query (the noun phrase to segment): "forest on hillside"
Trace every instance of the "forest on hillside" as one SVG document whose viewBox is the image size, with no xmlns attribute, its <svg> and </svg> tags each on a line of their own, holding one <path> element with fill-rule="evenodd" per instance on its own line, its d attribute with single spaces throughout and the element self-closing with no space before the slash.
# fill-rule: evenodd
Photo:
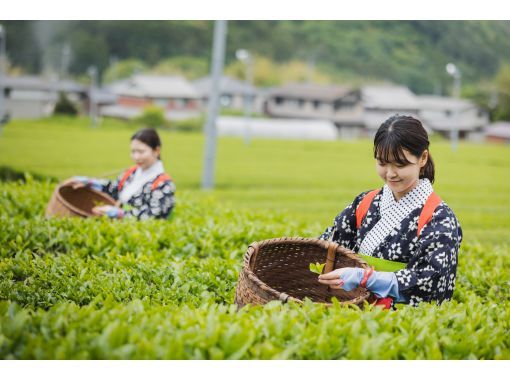
<svg viewBox="0 0 510 380">
<path fill-rule="evenodd" d="M 462 73 L 462 94 L 488 107 L 494 107 L 495 101 L 504 102 L 510 95 L 505 87 L 510 77 L 510 21 L 230 21 L 228 25 L 226 72 L 243 80 L 244 68 L 235 58 L 235 51 L 240 48 L 247 49 L 255 56 L 254 80 L 258 86 L 269 86 L 291 81 L 311 81 L 319 83 L 343 83 L 358 84 L 370 81 L 388 81 L 409 86 L 415 93 L 450 94 L 452 79 L 445 71 L 446 62 L 454 62 Z M 78 79 L 85 76 L 87 68 L 93 65 L 98 67 L 103 83 L 130 75 L 135 71 L 151 71 L 157 73 L 180 73 L 192 79 L 208 74 L 212 40 L 213 21 L 4 21 L 7 32 L 7 50 L 11 73 L 63 72 Z"/>
</svg>

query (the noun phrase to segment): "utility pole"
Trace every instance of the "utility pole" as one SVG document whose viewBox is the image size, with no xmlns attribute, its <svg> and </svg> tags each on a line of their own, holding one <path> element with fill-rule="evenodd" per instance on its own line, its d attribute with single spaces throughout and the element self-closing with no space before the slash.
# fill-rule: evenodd
<svg viewBox="0 0 510 380">
<path fill-rule="evenodd" d="M 448 74 L 452 76 L 454 80 L 453 89 L 453 97 L 458 100 L 460 99 L 461 83 L 461 73 L 455 64 L 449 62 L 446 66 L 446 70 Z M 459 133 L 459 125 L 456 124 L 460 122 L 460 112 L 458 109 L 454 109 L 454 122 L 450 131 L 451 145 L 452 150 L 455 151 L 458 149 Z"/>
<path fill-rule="evenodd" d="M 252 91 L 253 83 L 253 59 L 252 55 L 248 50 L 244 49 L 240 49 L 236 51 L 236 58 L 245 65 L 245 81 L 246 85 L 244 93 L 244 115 L 245 127 L 244 140 L 247 145 L 250 143 L 250 126 L 252 110 L 252 106 L 254 99 L 255 95 Z"/>
<path fill-rule="evenodd" d="M 91 79 L 89 91 L 89 113 L 92 127 L 97 127 L 97 108 L 96 95 L 98 75 L 97 66 L 90 66 L 87 71 Z"/>
<path fill-rule="evenodd" d="M 208 110 L 205 128 L 205 144 L 204 167 L 202 181 L 202 188 L 205 190 L 214 189 L 214 176 L 216 149 L 216 123 L 219 107 L 220 81 L 223 71 L 225 52 L 227 29 L 227 20 L 216 20 L 214 24 L 214 30 L 211 75 L 212 81 L 211 92 L 209 95 Z"/>
</svg>

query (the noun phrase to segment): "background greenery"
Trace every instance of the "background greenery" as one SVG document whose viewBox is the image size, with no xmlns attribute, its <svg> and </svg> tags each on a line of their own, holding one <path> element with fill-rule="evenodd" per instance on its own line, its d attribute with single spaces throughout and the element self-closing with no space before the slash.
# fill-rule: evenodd
<svg viewBox="0 0 510 380">
<path fill-rule="evenodd" d="M 260 86 L 270 86 L 291 81 L 308 80 L 321 83 L 357 84 L 378 81 L 390 81 L 408 86 L 417 93 L 450 94 L 452 79 L 445 72 L 446 63 L 455 61 L 463 75 L 463 95 L 470 97 L 489 109 L 493 117 L 499 119 L 510 118 L 509 88 L 510 78 L 510 21 L 434 21 L 229 21 L 226 59 L 226 73 L 244 79 L 245 68 L 235 58 L 235 51 L 240 48 L 249 49 L 255 56 L 254 82 Z M 97 65 L 104 82 L 129 76 L 138 70 L 162 74 L 180 74 L 192 79 L 208 74 L 212 41 L 212 21 L 191 21 L 3 21 L 7 31 L 8 56 L 13 73 L 51 71 L 63 74 L 67 71 L 76 78 L 87 81 L 86 70 L 91 65 Z M 71 48 L 71 56 L 67 66 L 62 58 L 62 49 L 65 44 Z"/>
<path fill-rule="evenodd" d="M 304 306 L 271 304 L 264 307 L 248 307 L 237 312 L 233 304 L 235 287 L 245 249 L 251 241 L 284 236 L 316 237 L 359 192 L 382 185 L 375 173 L 370 141 L 276 141 L 257 139 L 245 146 L 241 139 L 219 138 L 215 191 L 200 191 L 203 141 L 202 135 L 161 130 L 164 164 L 177 183 L 177 207 L 172 221 L 112 221 L 105 219 L 45 219 L 42 214 L 57 182 L 29 175 L 20 180 L 0 182 L 0 358 L 181 358 L 408 359 L 465 358 L 510 359 L 509 316 L 510 254 L 510 209 L 508 205 L 510 156 L 507 146 L 460 144 L 458 152 L 452 152 L 448 144 L 434 139 L 431 149 L 437 166 L 436 190 L 455 211 L 465 232 L 460 254 L 457 285 L 453 300 L 440 306 L 424 304 L 416 308 L 400 307 L 395 313 L 373 309 L 362 311 L 337 305 L 329 308 L 309 303 Z M 30 171 L 61 179 L 77 174 L 92 175 L 121 170 L 129 165 L 129 138 L 138 126 L 107 120 L 98 128 L 90 128 L 88 120 L 62 117 L 30 122 L 13 121 L 0 136 L 0 165 L 11 167 L 0 172 L 13 177 L 14 170 Z"/>
</svg>

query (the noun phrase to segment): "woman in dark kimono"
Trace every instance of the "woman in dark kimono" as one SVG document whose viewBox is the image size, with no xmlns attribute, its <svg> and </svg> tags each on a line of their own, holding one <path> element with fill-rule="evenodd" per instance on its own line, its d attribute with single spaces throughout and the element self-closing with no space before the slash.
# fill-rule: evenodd
<svg viewBox="0 0 510 380">
<path fill-rule="evenodd" d="M 379 128 L 374 139 L 374 155 L 377 171 L 385 184 L 382 188 L 361 194 L 335 218 L 333 226 L 326 229 L 319 239 L 331 240 L 360 254 L 372 267 L 368 270 L 357 268 L 342 268 L 319 276 L 319 282 L 337 289 L 351 290 L 359 286 L 364 286 L 375 295 L 378 303 L 388 307 L 395 302 L 416 305 L 422 301 L 439 303 L 451 299 L 455 285 L 458 252 L 462 238 L 462 230 L 454 213 L 433 190 L 434 166 L 429 150 L 428 136 L 420 121 L 412 117 L 395 115 L 386 120 Z"/>
<path fill-rule="evenodd" d="M 93 212 L 99 216 L 103 215 L 117 219 L 128 217 L 134 217 L 140 220 L 151 218 L 168 218 L 174 207 L 174 201 L 175 185 L 170 176 L 166 174 L 160 157 L 161 143 L 159 136 L 154 129 L 141 129 L 131 137 L 131 157 L 136 164 L 119 175 L 117 179 L 112 181 L 80 176 L 74 177 L 65 182 L 76 188 L 82 186 L 88 186 L 108 194 L 119 201 L 119 206 L 95 206 Z"/>
</svg>

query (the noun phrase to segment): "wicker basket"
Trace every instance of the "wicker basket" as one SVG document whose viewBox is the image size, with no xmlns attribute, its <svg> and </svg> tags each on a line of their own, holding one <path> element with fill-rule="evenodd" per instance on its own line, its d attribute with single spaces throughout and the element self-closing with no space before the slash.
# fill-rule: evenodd
<svg viewBox="0 0 510 380">
<path fill-rule="evenodd" d="M 244 258 L 244 265 L 239 277 L 235 298 L 235 303 L 240 307 L 249 304 L 264 304 L 272 300 L 279 300 L 285 303 L 290 300 L 301 304 L 306 296 L 313 301 L 330 305 L 332 296 L 342 303 L 362 306 L 365 300 L 369 300 L 370 292 L 360 287 L 348 292 L 340 289 L 332 289 L 328 286 L 320 284 L 317 279 L 317 275 L 309 270 L 309 264 L 318 262 L 322 263 L 326 262 L 324 273 L 343 267 L 357 267 L 368 268 L 367 264 L 351 251 L 332 242 L 308 238 L 280 238 L 251 243 Z"/>
<path fill-rule="evenodd" d="M 90 217 L 95 216 L 92 212 L 92 208 L 100 204 L 109 205 L 115 205 L 116 203 L 114 199 L 107 194 L 88 187 L 83 187 L 75 189 L 70 185 L 64 185 L 60 184 L 55 190 L 47 206 L 46 213 L 46 217 Z"/>
</svg>

